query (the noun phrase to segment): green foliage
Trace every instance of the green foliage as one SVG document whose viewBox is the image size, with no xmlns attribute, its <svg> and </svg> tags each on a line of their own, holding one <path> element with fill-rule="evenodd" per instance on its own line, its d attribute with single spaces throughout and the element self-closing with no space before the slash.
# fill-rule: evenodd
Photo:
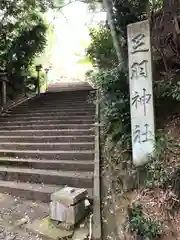
<svg viewBox="0 0 180 240">
<path fill-rule="evenodd" d="M 155 157 L 150 160 L 153 160 L 149 162 L 145 167 L 147 172 L 146 181 L 146 186 L 149 188 L 169 188 L 169 184 L 173 170 L 173 166 L 172 165 L 170 169 L 168 166 L 169 156 L 168 154 L 170 149 L 177 148 L 177 144 L 176 144 L 174 139 L 171 139 L 168 135 L 164 133 L 164 130 L 159 129 L 157 132 L 155 145 L 154 147 Z"/>
<path fill-rule="evenodd" d="M 142 206 L 138 203 L 134 203 L 128 210 L 128 221 L 129 229 L 131 232 L 131 233 L 135 234 L 136 239 L 149 240 L 151 240 L 158 239 L 162 233 L 162 227 L 159 221 L 154 220 L 149 218 L 147 218 L 143 215 Z"/>
<path fill-rule="evenodd" d="M 6 69 L 13 73 L 16 69 L 16 71 L 21 69 L 21 67 L 29 68 L 28 67 L 32 62 L 35 57 L 42 52 L 45 46 L 46 42 L 46 34 L 45 36 L 46 30 L 46 26 L 42 23 L 40 23 L 35 26 L 31 26 L 33 27 L 28 29 L 23 29 L 19 35 L 15 38 L 11 44 L 11 46 L 6 54 Z"/>
<path fill-rule="evenodd" d="M 117 66 L 118 62 L 117 56 L 114 48 L 110 30 L 105 26 L 101 25 L 95 28 L 91 28 L 89 29 L 89 33 L 91 40 L 91 42 L 87 49 L 86 48 L 87 55 L 94 66 L 103 69 L 111 68 Z"/>
<path fill-rule="evenodd" d="M 107 129 L 107 133 L 112 135 L 113 140 L 117 141 L 121 140 L 123 142 L 127 140 L 127 138 L 129 143 L 130 129 L 130 112 L 129 97 L 128 74 L 128 70 L 123 68 L 122 66 L 117 66 L 118 62 L 116 52 L 114 48 L 110 30 L 106 24 L 97 28 L 90 29 L 91 42 L 87 50 L 87 54 L 93 65 L 99 70 L 89 75 L 90 79 L 100 91 L 100 100 L 102 112 L 102 116 L 104 116 L 104 121 Z M 117 33 L 120 39 L 120 43 L 124 58 L 125 63 L 126 62 L 125 66 L 127 66 L 127 45 L 126 32 L 127 24 L 132 23 L 145 18 L 146 14 L 147 0 L 143 2 L 139 0 L 134 1 L 126 0 L 112 0 L 113 14 L 113 18 Z"/>
<path fill-rule="evenodd" d="M 84 65 L 90 64 L 90 62 L 88 58 L 86 56 L 85 58 L 80 59 L 75 63 L 79 64 Z"/>
<path fill-rule="evenodd" d="M 164 158 L 168 148 L 169 140 L 168 136 L 165 134 L 160 130 L 157 133 L 156 138 L 156 142 L 154 148 L 155 156 L 145 167 L 147 171 L 146 186 L 150 188 L 157 187 L 161 187 L 163 188 L 168 179 L 168 173 L 165 164 Z"/>
<path fill-rule="evenodd" d="M 40 13 L 46 11 L 51 6 L 51 1 L 43 0 L 33 0 L 23 1 L 17 0 L 15 1 L 1 1 L 0 6 L 1 15 L 0 18 L 1 19 L 0 24 L 0 69 L 6 69 L 8 73 L 11 84 L 16 89 L 22 90 L 25 80 L 25 76 L 21 73 L 26 71 L 26 76 L 30 74 L 29 69 L 33 62 L 36 57 L 41 54 L 46 45 L 46 32 L 47 28 Z"/>
<path fill-rule="evenodd" d="M 153 160 L 153 161 L 149 163 L 146 167 L 148 175 L 146 179 L 146 185 L 148 188 L 152 188 L 156 187 L 161 188 L 159 187 L 163 188 L 168 179 L 168 175 L 167 170 L 164 165 L 162 159 L 161 161 L 157 160 Z"/>
<path fill-rule="evenodd" d="M 143 0 L 145 1 L 139 0 L 112 0 L 113 11 L 113 15 L 114 21 L 116 28 L 117 32 L 123 37 L 126 38 L 126 29 L 128 24 L 132 23 L 137 22 L 146 18 L 146 13 L 149 0 Z"/>
<path fill-rule="evenodd" d="M 107 130 L 113 134 L 117 140 L 124 135 L 122 132 L 130 134 L 130 114 L 129 97 L 128 74 L 128 70 L 117 66 L 118 62 L 112 39 L 110 30 L 107 25 L 102 25 L 95 28 L 91 28 L 89 32 L 90 34 L 91 42 L 87 49 L 87 55 L 92 63 L 96 70 L 93 74 L 92 71 L 90 79 L 97 87 L 101 93 L 101 106 L 103 110 L 103 115 L 106 120 L 107 118 L 106 124 L 108 124 Z M 127 25 L 131 23 L 145 19 L 147 16 L 148 1 L 142 1 L 138 0 L 134 1 L 128 0 L 112 0 L 113 12 L 113 18 L 117 33 L 119 37 L 121 47 L 125 61 L 125 67 L 127 67 Z M 172 81 L 166 82 L 159 81 L 154 83 L 156 103 L 159 103 L 159 99 L 169 96 L 176 100 L 180 99 L 179 86 Z M 162 6 L 162 2 L 158 1 L 154 1 L 155 6 L 150 5 L 150 8 L 157 9 Z"/>
<path fill-rule="evenodd" d="M 54 0 L 28 0 L 24 1 L 18 0 L 11 0 L 13 1 L 7 0 L 1 0 L 0 5 L 0 9 L 3 10 L 5 15 L 11 15 L 18 17 L 19 14 L 23 15 L 22 9 L 25 12 L 29 10 L 36 9 L 37 9 L 42 12 L 44 12 L 48 10 L 48 9 L 53 7 L 55 2 Z M 17 13 L 17 16 L 16 15 Z"/>
<path fill-rule="evenodd" d="M 99 99 L 101 106 L 103 121 L 106 126 L 107 133 L 112 135 L 113 139 L 116 141 L 123 140 L 127 140 L 127 136 L 129 136 L 130 130 L 130 117 L 129 108 L 130 110 L 129 101 L 129 88 L 127 78 L 127 72 L 119 66 L 111 70 L 100 70 L 97 72 L 92 71 L 88 73 L 88 77 L 91 82 L 99 89 L 100 99 Z"/>
<path fill-rule="evenodd" d="M 111 1 L 112 7 L 112 11 L 114 24 L 117 34 L 121 48 L 121 54 L 123 58 L 123 60 L 127 60 L 128 56 L 127 49 L 127 25 L 133 23 L 143 20 L 147 18 L 147 14 L 146 13 L 149 0 L 143 0 L 145 1 L 139 0 L 113 0 Z"/>
<path fill-rule="evenodd" d="M 163 2 L 165 1 L 161 0 L 157 0 L 153 1 L 150 1 L 150 4 L 151 10 L 155 12 L 159 10 L 163 7 Z"/>
<path fill-rule="evenodd" d="M 169 76 L 166 76 L 159 81 L 156 81 L 154 84 L 154 88 L 155 96 L 158 98 L 171 98 L 177 101 L 180 101 L 180 86 L 179 75 L 178 73 L 174 73 Z"/>
</svg>

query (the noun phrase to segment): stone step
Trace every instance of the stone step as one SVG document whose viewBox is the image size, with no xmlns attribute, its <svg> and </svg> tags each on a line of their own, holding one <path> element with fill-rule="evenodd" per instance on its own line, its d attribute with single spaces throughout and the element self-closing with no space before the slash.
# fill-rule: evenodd
<svg viewBox="0 0 180 240">
<path fill-rule="evenodd" d="M 26 159 L 30 158 L 56 160 L 93 160 L 94 158 L 94 151 L 90 151 L 85 150 L 81 151 L 64 151 L 58 150 L 54 151 L 42 150 L 44 151 L 36 150 L 12 150 L 4 148 L 5 149 L 0 149 L 0 157 L 20 158 L 26 158 Z"/>
<path fill-rule="evenodd" d="M 0 166 L 0 180 L 7 181 L 18 181 L 22 182 L 39 183 L 56 185 L 60 185 L 62 186 L 67 185 L 72 187 L 85 188 L 92 188 L 93 186 L 93 172 L 86 172 L 68 171 L 52 170 L 36 169 L 22 168 L 12 167 L 8 167 Z"/>
<path fill-rule="evenodd" d="M 67 95 L 76 94 L 76 92 L 79 96 L 80 92 L 82 94 L 88 93 L 92 91 L 96 91 L 88 84 L 83 82 L 75 82 L 77 81 L 70 82 L 64 81 L 66 82 L 59 80 L 61 81 L 56 81 L 55 79 L 55 83 L 53 80 L 53 83 L 58 84 L 59 84 L 59 82 L 63 84 L 68 87 L 70 84 L 70 86 L 72 85 L 76 87 L 72 89 L 73 90 L 59 92 L 59 89 L 57 92 L 53 91 L 53 92 L 50 91 L 45 93 L 41 93 L 41 95 L 50 95 L 48 96 L 52 95 L 54 96 L 55 95 Z M 87 87 L 88 85 L 89 89 L 78 89 L 77 86 L 83 86 Z"/>
<path fill-rule="evenodd" d="M 62 95 L 64 94 L 58 95 L 51 95 L 51 96 L 47 94 L 42 94 L 39 96 L 36 95 L 33 99 L 32 97 L 30 100 L 27 101 L 34 101 L 32 100 L 39 101 L 45 101 L 49 102 L 50 100 L 52 101 L 65 100 L 72 99 L 70 100 L 75 99 L 73 100 L 78 99 L 83 100 L 81 99 L 86 99 L 93 96 L 95 97 L 95 95 L 93 95 L 87 92 L 88 93 L 80 94 L 81 93 L 77 94 L 70 94 Z"/>
<path fill-rule="evenodd" d="M 74 102 L 68 103 L 59 103 L 58 105 L 56 104 L 57 105 L 51 104 L 40 104 L 37 102 L 35 103 L 28 103 L 30 104 L 26 103 L 27 104 L 23 103 L 19 105 L 15 107 L 17 108 L 15 109 L 21 109 L 21 110 L 30 108 L 34 109 L 39 108 L 45 109 L 50 108 L 57 109 L 61 108 L 66 109 L 77 107 L 78 108 L 95 108 L 95 105 L 92 103 L 81 103 L 83 102 L 75 103 Z"/>
<path fill-rule="evenodd" d="M 24 105 L 26 103 L 30 104 L 28 103 L 34 104 L 36 102 L 39 104 L 45 104 L 49 105 L 53 104 L 55 105 L 60 103 L 61 104 L 65 103 L 70 105 L 72 103 L 82 103 L 80 104 L 84 103 L 87 104 L 85 103 L 90 103 L 92 102 L 89 98 L 88 96 L 83 96 L 85 97 L 69 97 L 67 98 L 63 97 L 55 99 L 51 98 L 53 99 L 44 98 L 46 99 L 40 98 L 38 100 L 38 98 L 29 100 L 25 102 L 24 101 Z"/>
<path fill-rule="evenodd" d="M 30 107 L 25 110 L 23 110 L 25 114 L 26 113 L 33 112 L 34 114 L 41 113 L 45 113 L 49 112 L 49 111 L 53 113 L 54 111 L 54 113 L 61 112 L 61 113 L 68 112 L 84 112 L 84 111 L 86 112 L 93 113 L 95 112 L 95 108 L 88 107 L 84 108 L 73 107 L 69 108 L 60 108 L 62 107 L 56 108 L 50 107 L 42 109 L 41 107 L 37 107 L 35 108 L 37 109 L 33 108 Z M 13 108 L 8 111 L 7 112 L 7 113 L 11 113 L 15 114 L 16 113 L 22 113 L 22 109 Z"/>
<path fill-rule="evenodd" d="M 33 114 L 40 113 L 48 113 L 49 115 L 49 112 L 55 113 L 59 112 L 57 113 L 72 112 L 74 113 L 79 112 L 84 112 L 95 113 L 95 109 L 93 108 L 88 107 L 86 108 L 80 108 L 74 107 L 66 109 L 64 108 L 58 107 L 60 108 L 49 108 L 51 107 L 44 109 L 43 109 L 39 107 L 37 108 L 36 106 L 36 109 L 31 108 L 23 109 L 24 110 L 20 109 L 14 108 L 8 111 L 7 113 L 14 113 L 12 114 L 21 113 L 35 113 Z"/>
<path fill-rule="evenodd" d="M 62 108 L 67 109 L 76 107 L 79 108 L 94 108 L 96 107 L 94 103 L 90 102 L 74 102 L 68 103 L 64 102 L 60 102 L 57 104 L 51 104 L 53 103 L 46 104 L 35 102 L 27 103 L 29 102 L 25 102 L 23 103 L 18 105 L 14 108 L 21 109 L 26 109 L 31 108 L 35 109 L 37 108 L 41 108 L 45 109 L 50 107 L 56 109 Z"/>
<path fill-rule="evenodd" d="M 82 92 L 77 93 L 73 92 L 69 93 L 67 92 L 63 94 L 64 93 L 62 93 L 54 95 L 56 94 L 41 94 L 40 96 L 36 96 L 36 99 L 39 100 L 39 99 L 42 100 L 46 100 L 44 101 L 51 100 L 66 99 L 82 99 L 86 98 L 90 96 L 90 92 L 86 92 L 82 93 Z"/>
<path fill-rule="evenodd" d="M 61 150 L 65 151 L 70 150 L 92 150 L 94 149 L 94 142 L 85 142 L 77 143 L 79 142 L 71 143 L 44 143 L 18 142 L 2 142 L 0 145 L 0 149 L 19 150 L 37 150 L 44 151 L 42 150 L 56 151 Z"/>
<path fill-rule="evenodd" d="M 17 120 L 7 119 L 8 120 L 4 122 L 0 120 L 0 126 L 10 126 L 17 125 L 15 126 L 38 125 L 45 125 L 62 124 L 93 124 L 94 122 L 94 120 L 90 119 L 91 120 L 87 119 L 65 119 L 67 120 L 59 119 L 61 120 L 55 119 L 47 120 L 45 121 L 41 119 L 36 120 L 31 120 L 27 119 L 26 121 Z"/>
<path fill-rule="evenodd" d="M 0 166 L 20 167 L 36 169 L 58 170 L 65 171 L 93 171 L 94 167 L 94 162 L 90 160 L 46 160 L 30 159 L 10 158 L 0 158 Z"/>
<path fill-rule="evenodd" d="M 24 197 L 28 199 L 39 200 L 49 202 L 51 193 L 56 191 L 65 185 L 72 187 L 76 187 L 87 188 L 92 198 L 94 163 L 94 139 L 95 105 L 89 101 L 89 91 L 78 91 L 55 93 L 46 93 L 35 97 L 13 108 L 7 112 L 2 114 L 0 118 L 0 191 Z"/>
<path fill-rule="evenodd" d="M 37 107 L 35 106 L 42 107 L 55 107 L 62 106 L 66 107 L 75 106 L 73 107 L 78 106 L 95 106 L 95 105 L 92 100 L 84 99 L 86 100 L 79 100 L 73 99 L 67 100 L 67 99 L 65 100 L 61 99 L 57 101 L 51 101 L 45 102 L 47 101 L 43 101 L 37 100 L 39 101 L 32 100 L 34 101 L 30 100 L 32 101 L 29 100 L 18 105 L 18 106 L 27 107 Z"/>
<path fill-rule="evenodd" d="M 91 129 L 89 130 L 94 129 L 94 125 L 92 124 L 55 124 L 47 125 L 49 124 L 39 125 L 40 124 L 34 125 L 28 125 L 30 124 L 24 125 L 17 125 L 13 124 L 15 125 L 4 126 L 0 125 L 0 131 L 3 130 L 11 130 L 9 131 L 18 130 L 50 130 L 56 130 L 60 129 L 61 130 L 65 129 L 65 130 L 69 129 L 73 130 L 73 129 L 77 130 Z"/>
<path fill-rule="evenodd" d="M 64 186 L 38 184 L 28 183 L 13 181 L 0 181 L 0 192 L 11 194 L 11 195 L 21 197 L 29 200 L 33 200 L 37 201 L 38 200 L 40 201 L 49 203 L 51 194 L 61 189 Z M 90 199 L 94 198 L 93 197 L 92 188 L 88 188 L 88 194 Z"/>
<path fill-rule="evenodd" d="M 0 136 L 10 136 L 8 135 L 15 136 L 50 136 L 59 136 L 63 135 L 70 136 L 74 135 L 75 136 L 89 135 L 93 135 L 94 134 L 94 130 L 84 129 L 83 130 L 77 129 L 59 129 L 53 130 L 55 129 L 49 130 L 44 130 L 46 129 L 38 130 L 24 130 L 18 129 L 20 130 L 0 130 Z"/>
<path fill-rule="evenodd" d="M 14 116 L 18 117 L 16 116 L 23 117 L 33 117 L 37 116 L 42 117 L 49 115 L 47 116 L 51 116 L 52 119 L 55 116 L 84 116 L 93 115 L 96 113 L 93 111 L 83 111 L 75 112 L 77 111 L 65 112 L 67 111 L 63 112 L 59 111 L 57 112 L 49 111 L 48 113 L 42 112 L 38 112 L 34 113 L 33 111 L 31 112 L 20 112 L 22 113 L 10 112 L 6 113 L 6 116 L 13 116 L 14 118 Z"/>
<path fill-rule="evenodd" d="M 56 91 L 50 92 L 50 91 L 45 93 L 41 93 L 41 96 L 52 96 L 50 95 L 55 96 L 57 95 L 58 97 L 60 94 L 60 96 L 64 95 L 66 96 L 71 95 L 75 94 L 73 95 L 78 95 L 78 96 L 87 94 L 91 92 L 95 92 L 95 91 L 89 84 L 88 87 L 90 88 L 86 89 L 80 89 L 74 88 L 71 90 L 67 91 L 63 91 L 59 92 L 60 91 L 54 92 Z M 61 82 L 60 80 L 60 83 L 64 84 L 68 87 L 72 85 L 72 84 L 76 86 L 82 85 L 85 86 L 87 86 L 87 84 L 85 85 L 85 84 L 81 82 L 82 83 L 78 82 L 80 83 L 74 82 Z M 55 84 L 59 84 L 56 80 L 55 83 Z"/>
<path fill-rule="evenodd" d="M 49 103 L 54 102 L 58 102 L 60 101 L 65 103 L 66 102 L 88 102 L 92 101 L 93 97 L 95 99 L 95 95 L 94 97 L 90 96 L 91 95 L 87 95 L 83 96 L 78 96 L 80 97 L 74 96 L 70 96 L 66 97 L 62 96 L 55 99 L 56 98 L 47 98 L 43 100 L 43 98 L 37 100 L 38 102 Z"/>
<path fill-rule="evenodd" d="M 91 120 L 95 121 L 95 116 L 91 115 L 83 116 L 82 115 L 76 116 L 53 116 L 53 119 L 52 116 L 45 115 L 43 116 L 35 116 L 35 118 L 32 114 L 32 116 L 28 116 L 24 117 L 11 115 L 12 116 L 2 115 L 4 116 L 0 116 L 0 121 L 3 122 L 8 122 L 25 121 L 49 121 L 47 120 L 51 121 L 52 119 L 55 120 L 62 120 L 66 121 L 71 120 Z"/>
<path fill-rule="evenodd" d="M 72 94 L 74 93 L 69 94 L 49 95 L 45 94 L 47 95 L 41 95 L 36 97 L 35 99 L 38 101 L 43 101 L 47 102 L 51 101 L 66 100 L 64 101 L 69 100 L 84 100 L 88 98 L 90 98 L 88 97 L 93 95 L 91 95 L 87 92 L 88 93 L 85 93 L 81 94 L 83 93 L 76 94 L 78 93 Z"/>
<path fill-rule="evenodd" d="M 90 96 L 90 92 L 86 91 L 87 92 L 62 92 L 58 94 L 41 94 L 40 96 L 36 96 L 36 99 L 47 100 L 45 101 L 50 100 L 65 99 L 82 99 L 86 98 Z"/>
<path fill-rule="evenodd" d="M 81 96 L 77 97 L 78 96 L 72 96 L 64 97 L 64 96 L 53 98 L 48 98 L 47 96 L 45 97 L 38 97 L 32 98 L 24 102 L 23 104 L 29 103 L 33 103 L 35 102 L 44 104 L 59 103 L 59 102 L 62 103 L 67 103 L 65 102 L 72 103 L 76 102 L 79 103 L 87 103 L 92 102 L 93 98 L 89 95 L 90 96 L 86 95 L 85 96 Z"/>
<path fill-rule="evenodd" d="M 18 136 L 14 136 L 8 135 L 10 136 L 0 136 L 0 141 L 1 143 L 6 142 L 22 142 L 39 143 L 43 142 L 46 143 L 56 143 L 56 142 L 60 143 L 64 142 L 68 143 L 81 142 L 93 142 L 94 140 L 94 135 L 90 135 L 74 136 L 38 136 L 26 136 L 22 135 Z"/>
</svg>

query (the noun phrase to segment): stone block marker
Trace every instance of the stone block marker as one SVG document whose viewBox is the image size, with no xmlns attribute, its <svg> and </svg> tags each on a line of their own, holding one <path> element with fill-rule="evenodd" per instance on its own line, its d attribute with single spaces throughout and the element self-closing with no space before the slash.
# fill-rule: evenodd
<svg viewBox="0 0 180 240">
<path fill-rule="evenodd" d="M 152 64 L 151 41 L 150 32 L 150 24 L 148 20 L 139 22 L 128 25 L 127 29 L 128 37 L 128 45 L 129 67 L 129 77 L 130 95 L 131 117 L 131 129 L 132 143 L 133 163 L 137 166 L 143 165 L 149 161 L 154 154 L 155 137 L 154 114 L 153 92 L 152 81 L 153 83 Z"/>
<path fill-rule="evenodd" d="M 86 189 L 85 189 L 65 187 L 60 190 L 56 192 L 51 195 L 50 210 L 50 216 L 52 220 L 58 221 L 62 223 L 62 226 L 73 226 L 85 217 L 86 213 L 85 200 L 87 196 L 88 193 Z"/>
</svg>

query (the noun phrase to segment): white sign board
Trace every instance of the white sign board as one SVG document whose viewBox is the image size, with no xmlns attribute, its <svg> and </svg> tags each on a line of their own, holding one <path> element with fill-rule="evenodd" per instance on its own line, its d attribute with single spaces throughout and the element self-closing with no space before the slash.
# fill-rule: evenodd
<svg viewBox="0 0 180 240">
<path fill-rule="evenodd" d="M 149 156 L 153 154 L 154 150 L 154 143 L 155 139 L 154 128 L 154 113 L 153 100 L 152 77 L 152 65 L 151 52 L 150 29 L 150 25 L 148 20 L 143 21 L 128 25 L 127 29 L 128 35 L 128 44 L 129 66 L 129 74 L 130 94 L 131 116 L 131 129 L 132 139 L 133 161 L 134 165 L 143 165 L 149 160 Z"/>
</svg>

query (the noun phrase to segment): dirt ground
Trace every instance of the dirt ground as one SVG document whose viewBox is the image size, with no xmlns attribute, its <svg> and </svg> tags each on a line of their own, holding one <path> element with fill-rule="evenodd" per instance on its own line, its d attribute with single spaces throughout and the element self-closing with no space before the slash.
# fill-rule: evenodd
<svg viewBox="0 0 180 240">
<path fill-rule="evenodd" d="M 127 214 L 127 210 L 128 206 L 137 195 L 136 191 L 125 194 L 121 197 L 113 196 L 112 192 L 111 181 L 111 177 L 108 171 L 105 171 L 102 177 L 102 202 L 103 200 L 102 207 L 102 218 L 103 240 L 133 240 L 132 236 L 129 236 L 127 233 L 125 236 L 124 229 L 125 224 L 126 226 Z"/>
<path fill-rule="evenodd" d="M 107 171 L 104 170 L 101 176 L 101 189 L 102 207 L 102 231 L 103 235 L 102 239 L 105 240 L 117 240 L 119 239 L 117 226 L 116 225 L 116 218 L 115 209 L 112 197 L 111 186 L 111 177 L 108 171 L 106 170 Z"/>
<path fill-rule="evenodd" d="M 13 197 L 9 195 L 0 193 L 0 239 L 9 240 L 39 240 L 43 239 L 37 235 L 35 235 L 31 232 L 27 232 L 23 227 L 24 224 L 29 223 L 36 219 L 42 219 L 42 218 L 47 216 L 48 214 L 48 205 L 44 203 L 40 203 L 31 201 L 27 201 L 17 197 Z"/>
</svg>

